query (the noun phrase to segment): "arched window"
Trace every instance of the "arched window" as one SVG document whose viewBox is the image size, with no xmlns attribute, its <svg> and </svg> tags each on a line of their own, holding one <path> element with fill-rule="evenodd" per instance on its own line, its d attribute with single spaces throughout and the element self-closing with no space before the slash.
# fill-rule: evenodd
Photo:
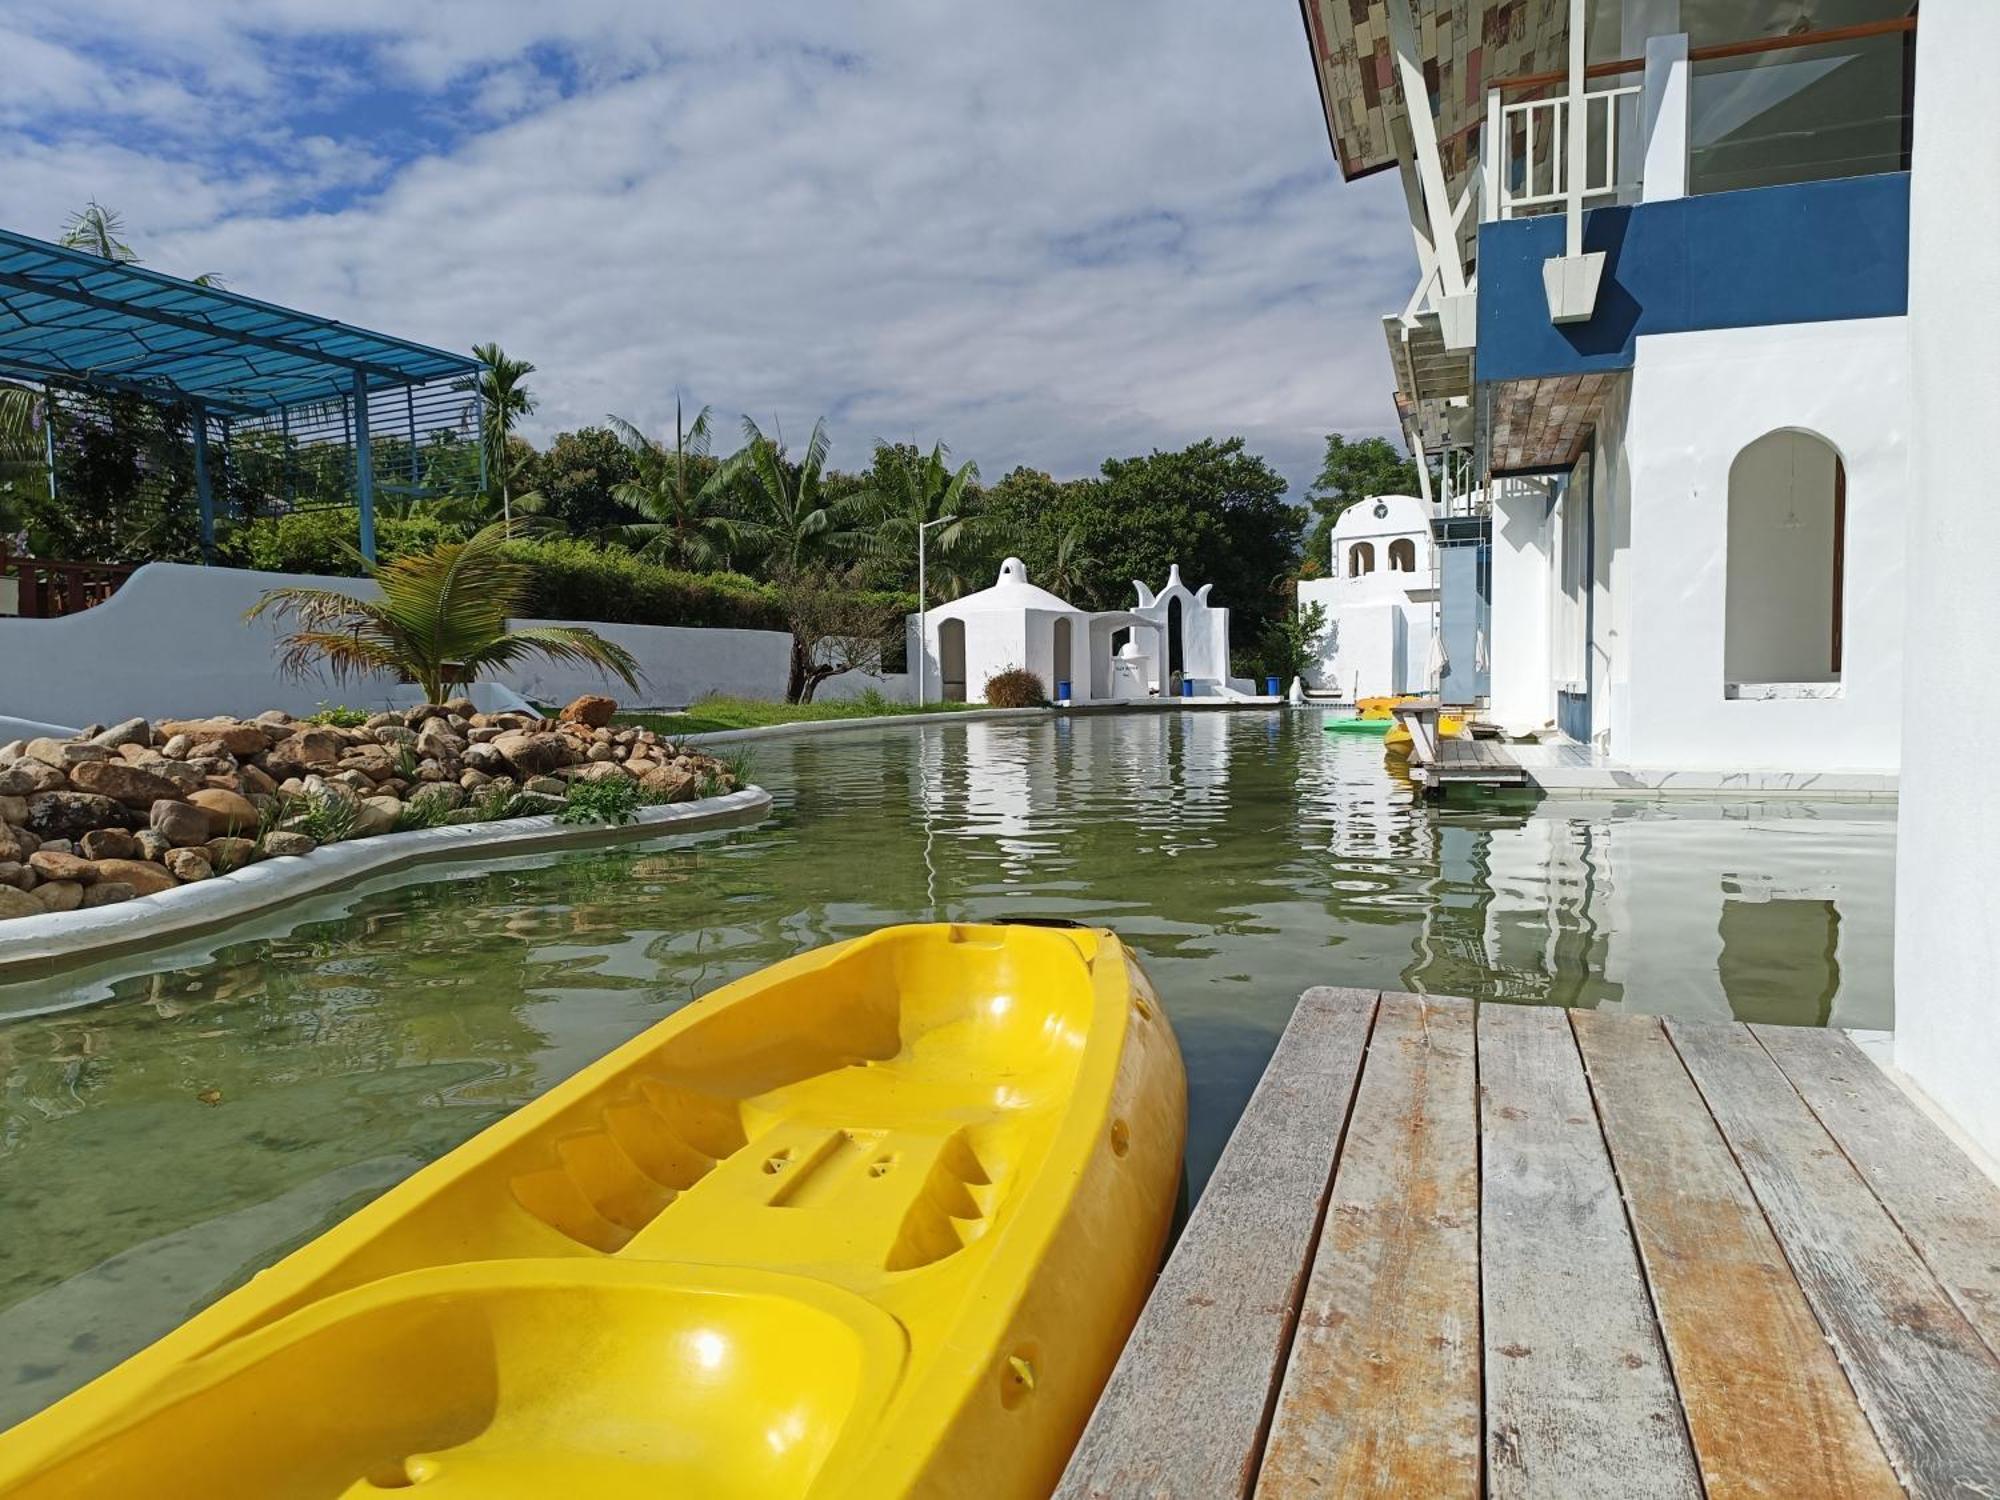
<svg viewBox="0 0 2000 1500">
<path fill-rule="evenodd" d="M 1390 542 L 1388 549 L 1388 565 L 1390 570 L 1411 573 L 1416 572 L 1416 552 L 1414 541 L 1408 538 L 1401 538 Z"/>
<path fill-rule="evenodd" d="M 1814 433 L 1783 429 L 1761 437 L 1744 448 L 1731 465 L 1728 492 L 1724 659 L 1725 684 L 1824 683 L 1840 679 L 1846 496 L 1844 466 L 1835 448 Z"/>
<path fill-rule="evenodd" d="M 1359 542 L 1352 545 L 1349 552 L 1349 577 L 1357 577 L 1373 572 L 1376 566 L 1375 549 L 1371 542 Z"/>
<path fill-rule="evenodd" d="M 966 678 L 967 674 L 965 622 L 961 619 L 949 618 L 939 624 L 938 644 L 941 697 L 946 702 L 966 702 Z"/>
</svg>

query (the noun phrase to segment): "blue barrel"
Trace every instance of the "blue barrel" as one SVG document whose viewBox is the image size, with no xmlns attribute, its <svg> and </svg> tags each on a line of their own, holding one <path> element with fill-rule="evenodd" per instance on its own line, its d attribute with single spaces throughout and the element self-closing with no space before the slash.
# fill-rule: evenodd
<svg viewBox="0 0 2000 1500">
<path fill-rule="evenodd" d="M 1280 692 L 1280 685 L 1278 676 L 1267 676 L 1265 680 L 1265 695 L 1270 696 L 1278 696 Z"/>
<path fill-rule="evenodd" d="M 1072 697 L 1072 683 L 1068 680 L 1058 680 L 1056 696 L 1059 702 L 1066 702 Z"/>
<path fill-rule="evenodd" d="M 1195 684 L 1193 680 L 1184 678 L 1181 684 L 1181 695 L 1185 698 L 1192 698 L 1195 694 Z"/>
</svg>

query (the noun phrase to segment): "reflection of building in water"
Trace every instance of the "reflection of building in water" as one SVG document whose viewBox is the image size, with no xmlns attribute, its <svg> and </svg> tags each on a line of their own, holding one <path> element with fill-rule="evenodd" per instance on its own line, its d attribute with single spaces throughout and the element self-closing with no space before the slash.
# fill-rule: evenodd
<svg viewBox="0 0 2000 1500">
<path fill-rule="evenodd" d="M 1879 1026 L 1888 1019 L 1891 948 L 1893 813 L 1868 807 L 1678 803 L 1673 806 L 1547 801 L 1518 823 L 1480 815 L 1440 815 L 1439 888 L 1405 980 L 1414 987 L 1445 994 L 1477 977 L 1485 993 L 1579 1005 L 1621 1004 L 1649 1012 L 1794 1023 Z"/>
</svg>

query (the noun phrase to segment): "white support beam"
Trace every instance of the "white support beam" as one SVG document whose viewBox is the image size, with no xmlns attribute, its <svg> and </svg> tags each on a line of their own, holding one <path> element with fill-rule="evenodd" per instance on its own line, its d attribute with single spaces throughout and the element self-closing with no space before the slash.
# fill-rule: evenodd
<svg viewBox="0 0 2000 1500">
<path fill-rule="evenodd" d="M 1384 0 L 1398 85 L 1411 135 L 1415 169 L 1431 232 L 1432 248 L 1437 255 L 1440 280 L 1444 296 L 1456 296 L 1466 292 L 1466 274 L 1455 234 L 1439 233 L 1439 229 L 1451 221 L 1451 206 L 1438 147 L 1436 124 L 1424 78 L 1418 30 L 1406 0 Z"/>
<path fill-rule="evenodd" d="M 1641 200 L 1658 201 L 1687 197 L 1690 141 L 1689 91 L 1691 82 L 1689 39 L 1685 33 L 1652 37 L 1645 43 L 1642 99 L 1643 131 L 1642 141 Z"/>
<path fill-rule="evenodd" d="M 1565 153 L 1565 256 L 1574 258 L 1582 255 L 1582 216 L 1588 154 L 1588 108 L 1586 96 L 1586 0 L 1569 0 L 1568 73 L 1566 108 L 1567 142 Z"/>
</svg>

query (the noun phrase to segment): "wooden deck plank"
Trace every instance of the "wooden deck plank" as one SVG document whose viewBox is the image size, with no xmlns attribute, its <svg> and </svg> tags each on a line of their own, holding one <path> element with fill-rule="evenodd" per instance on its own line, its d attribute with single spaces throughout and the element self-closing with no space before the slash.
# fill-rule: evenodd
<svg viewBox="0 0 2000 1500">
<path fill-rule="evenodd" d="M 1481 1464 L 1477 1106 L 1472 1003 L 1386 994 L 1380 1004 L 1256 1489 L 1259 1500 L 1344 1496 L 1479 1496 Z"/>
<path fill-rule="evenodd" d="M 1486 1004 L 1477 1022 L 1483 1149 L 1481 1220 L 1488 1492 L 1495 1497 L 1674 1497 L 1699 1500 L 1701 1491 L 1673 1383 L 1575 1043 L 1562 1010 Z"/>
<path fill-rule="evenodd" d="M 1669 1036 L 1733 1151 L 1823 1330 L 1830 1338 L 1901 1480 L 1916 1496 L 1990 1495 L 2000 1481 L 2000 1364 L 1952 1303 L 1896 1224 L 1756 1037 L 1741 1025 L 1669 1021 Z"/>
<path fill-rule="evenodd" d="M 2000 1189 L 1843 1032 L 1757 1024 L 1753 1032 L 1903 1230 L 1949 1296 L 1993 1353 L 2000 1354 Z"/>
<path fill-rule="evenodd" d="M 1654 1300 L 1708 1500 L 1785 1500 L 1789 1496 L 1894 1498 L 1903 1494 L 1747 1183 L 1672 1045 L 1656 1020 L 1576 1011 L 1571 1016 Z"/>
<path fill-rule="evenodd" d="M 1306 991 L 1190 1219 L 1065 1471 L 1056 1494 L 1066 1500 L 1130 1500 L 1140 1496 L 1216 1500 L 1245 1495 L 1255 1474 L 1277 1385 L 1377 1005 L 1375 992 L 1317 988 Z"/>
</svg>

